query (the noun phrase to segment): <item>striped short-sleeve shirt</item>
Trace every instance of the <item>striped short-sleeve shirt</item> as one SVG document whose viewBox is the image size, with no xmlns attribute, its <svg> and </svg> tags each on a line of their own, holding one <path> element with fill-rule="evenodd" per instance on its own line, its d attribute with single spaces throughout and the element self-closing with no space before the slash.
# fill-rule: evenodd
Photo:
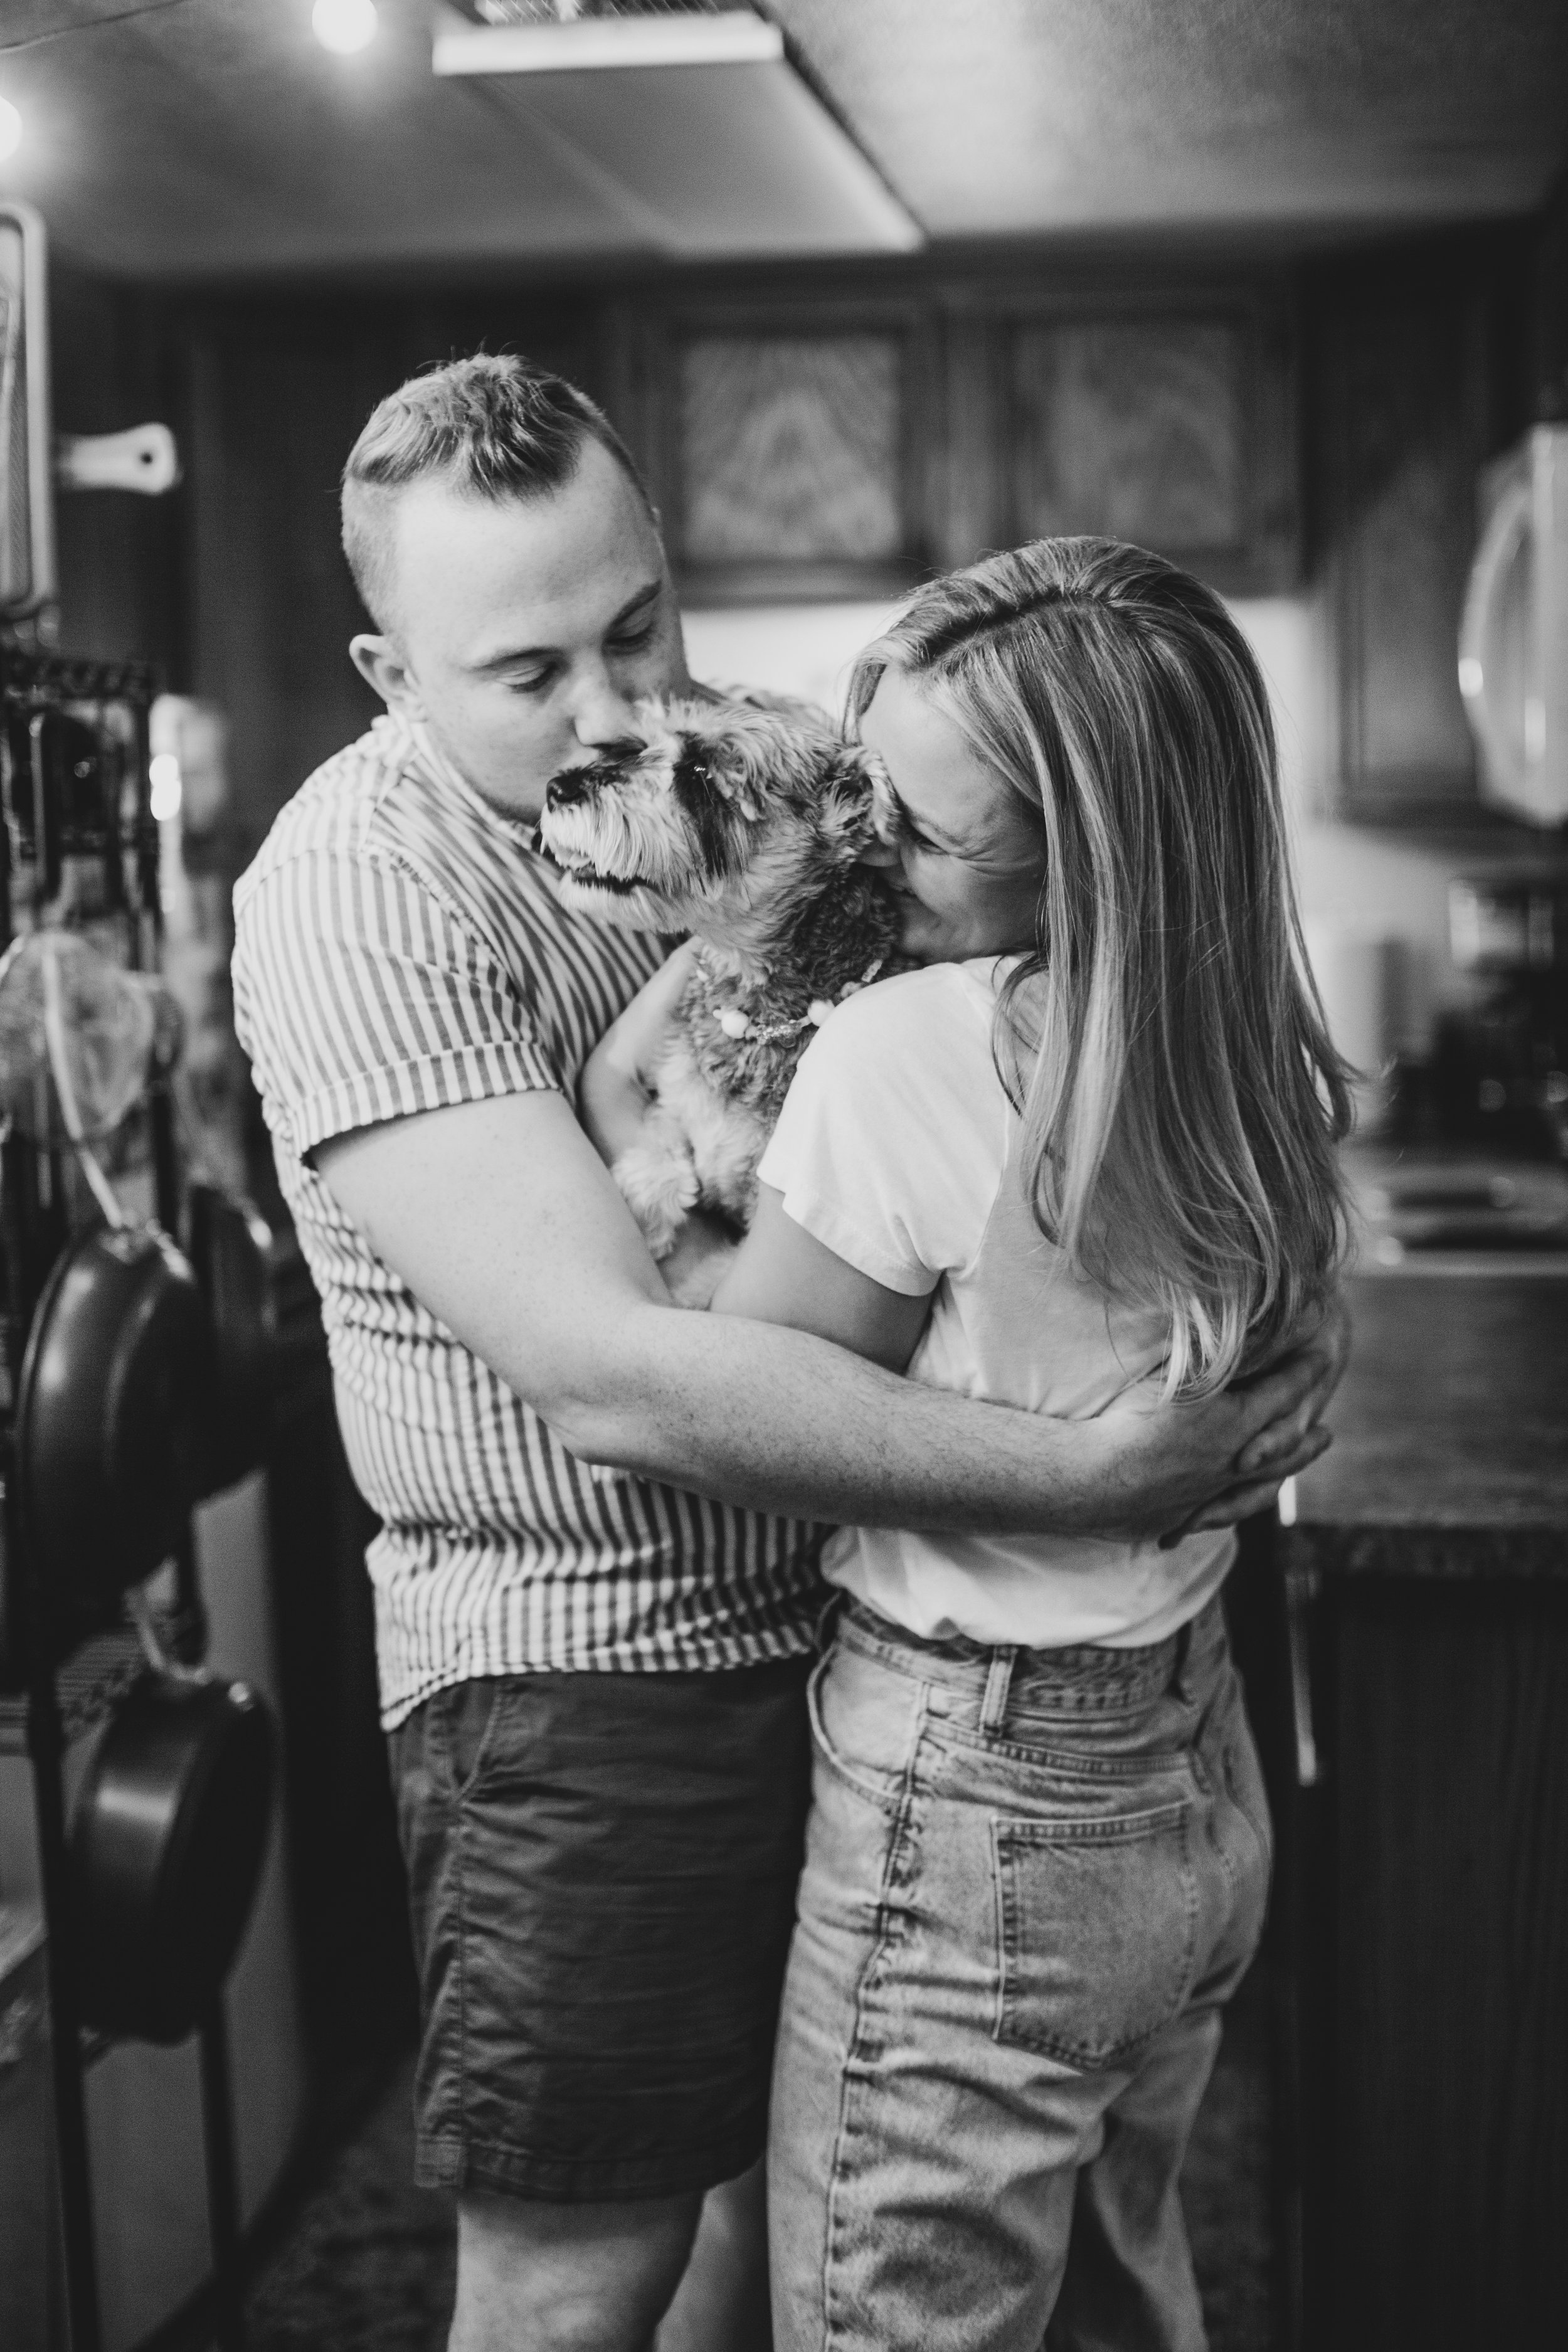
<svg viewBox="0 0 1568 2352">
<path fill-rule="evenodd" d="M 544 1670 L 710 1670 L 759 1663 L 805 1650 L 823 1596 L 816 1562 L 821 1531 L 578 1464 L 544 1422 L 412 1295 L 342 1211 L 310 1163 L 316 1146 L 361 1127 L 492 1096 L 550 1087 L 572 1099 L 589 1050 L 661 959 L 658 940 L 600 927 L 563 908 L 529 829 L 481 801 L 417 730 L 389 716 L 315 772 L 286 807 L 236 891 L 235 1004 L 240 1039 L 251 1059 L 284 1192 L 323 1305 L 341 1426 L 354 1478 L 384 1525 L 371 1549 L 384 1720 L 390 1728 L 437 1689 L 468 1678 Z"/>
</svg>

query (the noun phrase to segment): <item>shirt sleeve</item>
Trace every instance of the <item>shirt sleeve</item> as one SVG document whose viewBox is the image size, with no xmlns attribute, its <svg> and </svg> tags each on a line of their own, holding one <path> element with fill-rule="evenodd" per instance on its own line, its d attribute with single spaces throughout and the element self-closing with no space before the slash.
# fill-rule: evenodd
<svg viewBox="0 0 1568 2352">
<path fill-rule="evenodd" d="M 334 1136 L 419 1112 L 513 1093 L 562 1087 L 561 1076 L 529 1006 L 489 950 L 416 876 L 395 860 L 322 850 L 279 862 L 237 898 L 234 979 L 237 1029 L 252 1065 L 274 1141 L 300 1159 Z"/>
<path fill-rule="evenodd" d="M 929 1295 L 943 1276 L 969 1264 L 979 1246 L 1005 1166 L 1007 1105 L 992 1065 L 986 1021 L 961 992 L 955 972 L 931 969 L 868 989 L 834 1012 L 802 1059 L 758 1171 L 760 1180 L 781 1193 L 785 1213 L 843 1260 L 887 1288 L 910 1296 Z"/>
</svg>

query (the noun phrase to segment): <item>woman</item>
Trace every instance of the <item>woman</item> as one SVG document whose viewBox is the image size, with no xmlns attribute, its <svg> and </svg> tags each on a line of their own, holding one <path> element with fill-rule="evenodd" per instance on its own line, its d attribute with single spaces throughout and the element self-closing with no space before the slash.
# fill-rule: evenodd
<svg viewBox="0 0 1568 2352">
<path fill-rule="evenodd" d="M 898 814 L 891 878 L 905 903 L 904 947 L 923 964 L 837 1010 L 804 1059 L 761 1169 L 761 1205 L 714 1308 L 809 1328 L 919 1380 L 1054 1414 L 1093 1415 L 1123 1392 L 1199 1393 L 1267 1361 L 1331 1288 L 1344 1234 L 1334 1145 L 1348 1125 L 1345 1082 L 1306 972 L 1287 868 L 1271 720 L 1258 666 L 1217 598 L 1170 565 L 1133 549 L 1083 540 L 1038 543 L 925 588 L 856 667 L 851 712 L 887 770 Z M 1181 2160 L 1218 2043 L 1220 2011 L 1257 1948 L 1270 1864 L 1267 1805 L 1217 1598 L 1235 1550 L 1228 1532 L 1152 1545 L 856 1529 L 837 1538 L 826 1569 L 847 1598 L 811 1691 L 816 1751 L 812 1822 L 778 2043 L 770 2150 L 775 2337 L 783 2352 L 1038 2352 L 1039 2344 L 1194 2352 L 1205 2341 L 1176 2190 Z"/>
</svg>

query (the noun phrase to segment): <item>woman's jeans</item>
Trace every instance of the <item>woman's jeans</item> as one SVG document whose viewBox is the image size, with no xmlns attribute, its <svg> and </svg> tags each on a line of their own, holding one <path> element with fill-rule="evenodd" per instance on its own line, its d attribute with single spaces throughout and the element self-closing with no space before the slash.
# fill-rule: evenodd
<svg viewBox="0 0 1568 2352">
<path fill-rule="evenodd" d="M 774 2074 L 769 2159 L 776 2344 L 788 2352 L 1039 2352 L 1049 2323 L 1052 2352 L 1199 2352 L 1206 2342 L 1177 2191 L 1178 2169 L 1219 2043 L 1219 2011 L 1253 1957 L 1263 1922 L 1272 1844 L 1261 1778 L 1217 1600 L 1177 1635 L 1145 1649 L 988 1650 L 968 1641 L 923 1642 L 851 1602 L 813 1680 L 814 1802 Z"/>
</svg>

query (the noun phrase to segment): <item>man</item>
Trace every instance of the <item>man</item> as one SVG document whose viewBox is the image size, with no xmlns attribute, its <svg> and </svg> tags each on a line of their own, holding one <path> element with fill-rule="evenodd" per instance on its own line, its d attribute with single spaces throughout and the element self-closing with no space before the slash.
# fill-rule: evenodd
<svg viewBox="0 0 1568 2352">
<path fill-rule="evenodd" d="M 818 1605 L 813 1521 L 1149 1532 L 1253 1508 L 1326 1443 L 1313 1425 L 1335 1375 L 1336 1340 L 1241 1397 L 1074 1425 L 964 1402 L 900 1381 L 801 1333 L 677 1311 L 573 1108 L 585 1054 L 661 957 L 659 942 L 601 929 L 561 909 L 531 832 L 550 777 L 621 737 L 637 697 L 688 686 L 679 617 L 655 518 L 627 452 L 582 394 L 512 359 L 476 357 L 416 379 L 377 408 L 348 460 L 344 547 L 376 627 L 350 648 L 389 714 L 301 788 L 237 892 L 236 1001 L 290 1203 L 322 1298 L 349 1458 L 384 1528 L 372 1549 L 383 1696 L 410 1877 L 426 2023 L 416 2084 L 418 2177 L 457 2191 L 460 2235 L 454 2352 L 637 2352 L 676 2294 L 708 2192 L 747 2173 L 762 2144 L 773 2008 L 790 1924 L 805 1772 L 799 1698 Z M 744 2323 L 746 2185 L 709 2201 L 715 2264 L 685 2287 L 664 2342 L 765 2342 L 765 2318 Z"/>
</svg>

